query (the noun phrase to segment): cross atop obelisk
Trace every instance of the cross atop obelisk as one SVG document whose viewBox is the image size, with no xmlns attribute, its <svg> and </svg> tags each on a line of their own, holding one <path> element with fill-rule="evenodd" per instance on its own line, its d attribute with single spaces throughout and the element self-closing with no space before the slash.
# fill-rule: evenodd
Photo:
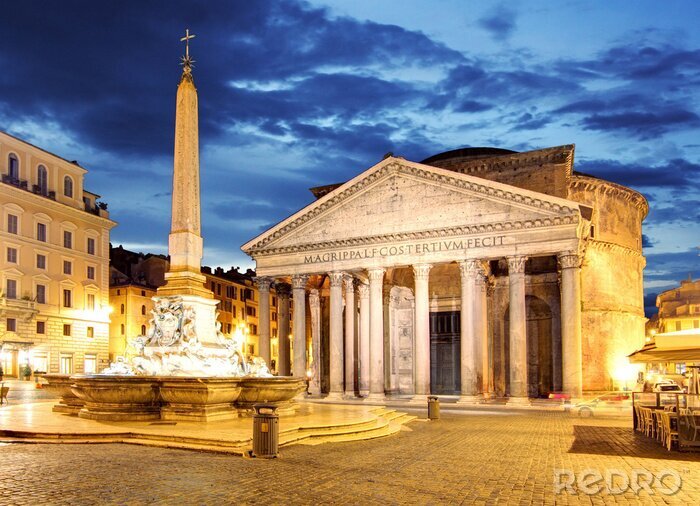
<svg viewBox="0 0 700 506">
<path fill-rule="evenodd" d="M 166 284 L 158 289 L 158 295 L 195 295 L 209 298 L 213 297 L 212 292 L 204 288 L 205 277 L 201 273 L 201 263 L 203 252 L 203 240 L 201 234 L 200 176 L 198 134 L 198 99 L 191 68 L 193 61 L 189 54 L 189 40 L 194 37 L 187 28 L 185 36 L 180 40 L 186 43 L 186 54 L 182 59 L 183 71 L 177 90 L 176 111 L 171 226 L 169 241 L 170 268 L 166 276 Z"/>
<path fill-rule="evenodd" d="M 189 40 L 197 37 L 193 34 L 189 34 L 189 29 L 186 29 L 186 35 L 180 39 L 181 42 L 185 42 L 186 46 L 186 51 L 185 56 L 182 57 L 182 63 L 184 71 L 187 73 L 191 72 L 191 69 L 195 61 L 190 57 L 189 52 Z"/>
</svg>

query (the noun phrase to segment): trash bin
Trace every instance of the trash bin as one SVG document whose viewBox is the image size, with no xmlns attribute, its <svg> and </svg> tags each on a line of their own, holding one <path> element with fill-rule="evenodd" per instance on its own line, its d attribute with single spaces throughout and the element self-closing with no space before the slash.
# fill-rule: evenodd
<svg viewBox="0 0 700 506">
<path fill-rule="evenodd" d="M 438 397 L 434 396 L 428 396 L 428 418 L 431 420 L 436 420 L 440 418 L 440 405 Z"/>
<path fill-rule="evenodd" d="M 264 404 L 256 404 L 254 407 L 255 412 L 253 416 L 253 445 L 252 456 L 262 458 L 276 458 L 278 454 L 279 430 L 279 418 L 276 405 Z"/>
</svg>

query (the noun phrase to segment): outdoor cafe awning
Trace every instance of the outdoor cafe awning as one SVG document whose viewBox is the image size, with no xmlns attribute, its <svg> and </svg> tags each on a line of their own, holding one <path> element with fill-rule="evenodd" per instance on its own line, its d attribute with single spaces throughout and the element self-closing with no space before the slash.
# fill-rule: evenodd
<svg viewBox="0 0 700 506">
<path fill-rule="evenodd" d="M 700 362 L 700 348 L 659 348 L 653 346 L 646 347 L 633 353 L 628 356 L 630 363 L 643 363 L 666 362 Z"/>
</svg>

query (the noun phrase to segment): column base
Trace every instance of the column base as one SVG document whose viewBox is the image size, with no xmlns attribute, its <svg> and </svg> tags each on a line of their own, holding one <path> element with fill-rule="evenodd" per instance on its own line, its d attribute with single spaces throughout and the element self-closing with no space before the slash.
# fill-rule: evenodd
<svg viewBox="0 0 700 506">
<path fill-rule="evenodd" d="M 383 403 L 386 401 L 386 397 L 384 393 L 370 393 L 365 399 L 366 401 L 373 402 L 379 402 Z"/>
<path fill-rule="evenodd" d="M 358 398 L 354 391 L 347 391 L 343 394 L 343 398 L 347 400 L 354 400 Z"/>
<path fill-rule="evenodd" d="M 530 407 L 531 405 L 530 401 L 528 397 L 509 397 L 506 403 L 507 406 L 520 407 Z"/>
<path fill-rule="evenodd" d="M 456 404 L 459 405 L 473 405 L 481 403 L 484 397 L 477 395 L 461 395 Z"/>
<path fill-rule="evenodd" d="M 416 394 L 409 400 L 409 404 L 418 404 L 427 406 L 427 405 L 429 394 Z"/>
<path fill-rule="evenodd" d="M 342 392 L 330 392 L 325 398 L 325 400 L 330 401 L 342 401 L 344 400 Z"/>
</svg>

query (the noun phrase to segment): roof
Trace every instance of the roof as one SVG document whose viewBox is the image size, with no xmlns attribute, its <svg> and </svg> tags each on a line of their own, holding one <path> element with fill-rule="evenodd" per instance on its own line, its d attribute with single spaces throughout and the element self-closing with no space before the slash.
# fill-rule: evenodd
<svg viewBox="0 0 700 506">
<path fill-rule="evenodd" d="M 36 149 L 45 153 L 51 156 L 59 159 L 64 162 L 66 162 L 77 167 L 86 172 L 88 171 L 79 164 L 77 160 L 69 160 L 35 145 L 26 141 L 7 132 L 3 130 L 0 130 L 0 133 L 5 135 L 13 139 L 23 143 L 32 148 Z"/>
<path fill-rule="evenodd" d="M 455 158 L 478 158 L 512 154 L 519 153 L 516 151 L 500 148 L 488 147 L 465 147 L 448 151 L 437 154 L 423 160 L 420 163 L 429 165 L 433 162 Z"/>
</svg>

